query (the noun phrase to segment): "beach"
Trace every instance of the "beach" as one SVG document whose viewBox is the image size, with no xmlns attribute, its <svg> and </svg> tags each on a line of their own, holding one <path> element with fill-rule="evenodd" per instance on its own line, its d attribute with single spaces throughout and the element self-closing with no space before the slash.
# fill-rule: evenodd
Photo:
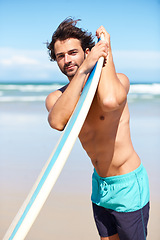
<svg viewBox="0 0 160 240">
<path fill-rule="evenodd" d="M 48 123 L 44 100 L 50 90 L 50 86 L 44 85 L 41 89 L 41 86 L 18 86 L 19 87 L 10 86 L 10 88 L 1 87 L 0 90 L 0 129 L 1 135 L 0 144 L 1 148 L 0 153 L 0 188 L 1 192 L 0 205 L 0 239 L 2 239 L 11 222 L 21 206 L 54 148 L 61 134 L 61 133 L 50 128 Z M 80 240 L 86 239 L 93 240 L 99 239 L 92 214 L 92 208 L 90 199 L 91 191 L 91 179 L 93 168 L 88 157 L 82 148 L 79 140 L 77 140 L 63 170 L 50 195 L 26 238 L 28 240 L 37 240 L 64 239 L 69 240 L 73 239 Z M 159 211 L 160 196 L 159 185 L 160 187 L 159 170 L 160 164 L 159 160 L 160 152 L 159 144 L 160 128 L 160 99 L 159 84 L 156 86 L 148 86 L 143 88 L 135 85 L 132 89 L 128 99 L 131 117 L 130 121 L 131 131 L 131 135 L 134 147 L 141 159 L 148 173 L 150 185 L 151 205 L 147 240 L 159 240 L 160 237 L 158 229 L 160 220 L 160 209 Z M 137 86 L 138 91 L 133 88 Z"/>
</svg>

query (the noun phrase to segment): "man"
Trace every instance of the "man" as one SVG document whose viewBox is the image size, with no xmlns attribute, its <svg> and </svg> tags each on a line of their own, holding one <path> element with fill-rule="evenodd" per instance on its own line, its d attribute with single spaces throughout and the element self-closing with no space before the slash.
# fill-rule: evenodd
<svg viewBox="0 0 160 240">
<path fill-rule="evenodd" d="M 50 54 L 52 60 L 56 60 L 60 70 L 69 78 L 69 84 L 62 88 L 48 95 L 46 102 L 46 106 L 49 112 L 48 119 L 51 127 L 61 131 L 64 129 L 78 101 L 88 76 L 97 61 L 100 57 L 104 57 L 104 64 L 96 93 L 86 119 L 79 135 L 81 143 L 91 160 L 94 167 L 94 171 L 92 179 L 92 197 L 94 217 L 101 239 L 106 240 L 132 240 L 142 240 L 146 239 L 147 231 L 147 225 L 149 214 L 149 191 L 147 174 L 140 160 L 133 147 L 130 136 L 129 119 L 130 117 L 127 102 L 127 94 L 129 90 L 129 80 L 124 74 L 116 73 L 111 49 L 110 36 L 102 25 L 96 32 L 97 37 L 100 38 L 101 34 L 104 33 L 104 41 L 101 40 L 94 46 L 92 35 L 76 26 L 77 21 L 70 18 L 62 22 L 52 36 L 52 40 L 48 47 Z"/>
</svg>

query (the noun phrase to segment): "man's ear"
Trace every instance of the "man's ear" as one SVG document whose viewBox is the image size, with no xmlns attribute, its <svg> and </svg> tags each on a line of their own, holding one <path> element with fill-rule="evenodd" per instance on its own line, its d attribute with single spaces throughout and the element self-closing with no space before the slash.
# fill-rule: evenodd
<svg viewBox="0 0 160 240">
<path fill-rule="evenodd" d="M 85 53 L 85 57 L 87 57 L 88 53 L 89 55 L 90 49 L 88 48 L 86 48 Z"/>
</svg>

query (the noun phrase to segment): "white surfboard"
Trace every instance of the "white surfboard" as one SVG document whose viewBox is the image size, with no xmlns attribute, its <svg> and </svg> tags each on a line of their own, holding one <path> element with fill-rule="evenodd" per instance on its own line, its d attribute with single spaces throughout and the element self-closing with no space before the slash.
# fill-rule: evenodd
<svg viewBox="0 0 160 240">
<path fill-rule="evenodd" d="M 66 126 L 64 131 L 59 140 L 55 148 L 47 162 L 44 167 L 32 189 L 13 221 L 5 235 L 3 240 L 21 240 L 25 238 L 32 225 L 41 209 L 53 187 L 61 172 L 66 161 L 77 138 L 84 122 L 92 102 L 99 80 L 103 63 L 103 56 L 98 61 L 90 74 L 88 79 L 82 92 L 81 96 L 71 117 Z M 100 37 L 103 38 L 103 36 Z"/>
</svg>

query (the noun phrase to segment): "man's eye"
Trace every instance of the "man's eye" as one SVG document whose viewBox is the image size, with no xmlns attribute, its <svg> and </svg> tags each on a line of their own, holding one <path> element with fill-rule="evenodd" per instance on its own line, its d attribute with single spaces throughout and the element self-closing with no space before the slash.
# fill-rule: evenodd
<svg viewBox="0 0 160 240">
<path fill-rule="evenodd" d="M 65 56 L 63 55 L 58 55 L 57 58 L 59 59 L 61 59 Z"/>
<path fill-rule="evenodd" d="M 74 51 L 69 54 L 73 55 L 76 55 L 77 53 L 77 51 Z"/>
</svg>

